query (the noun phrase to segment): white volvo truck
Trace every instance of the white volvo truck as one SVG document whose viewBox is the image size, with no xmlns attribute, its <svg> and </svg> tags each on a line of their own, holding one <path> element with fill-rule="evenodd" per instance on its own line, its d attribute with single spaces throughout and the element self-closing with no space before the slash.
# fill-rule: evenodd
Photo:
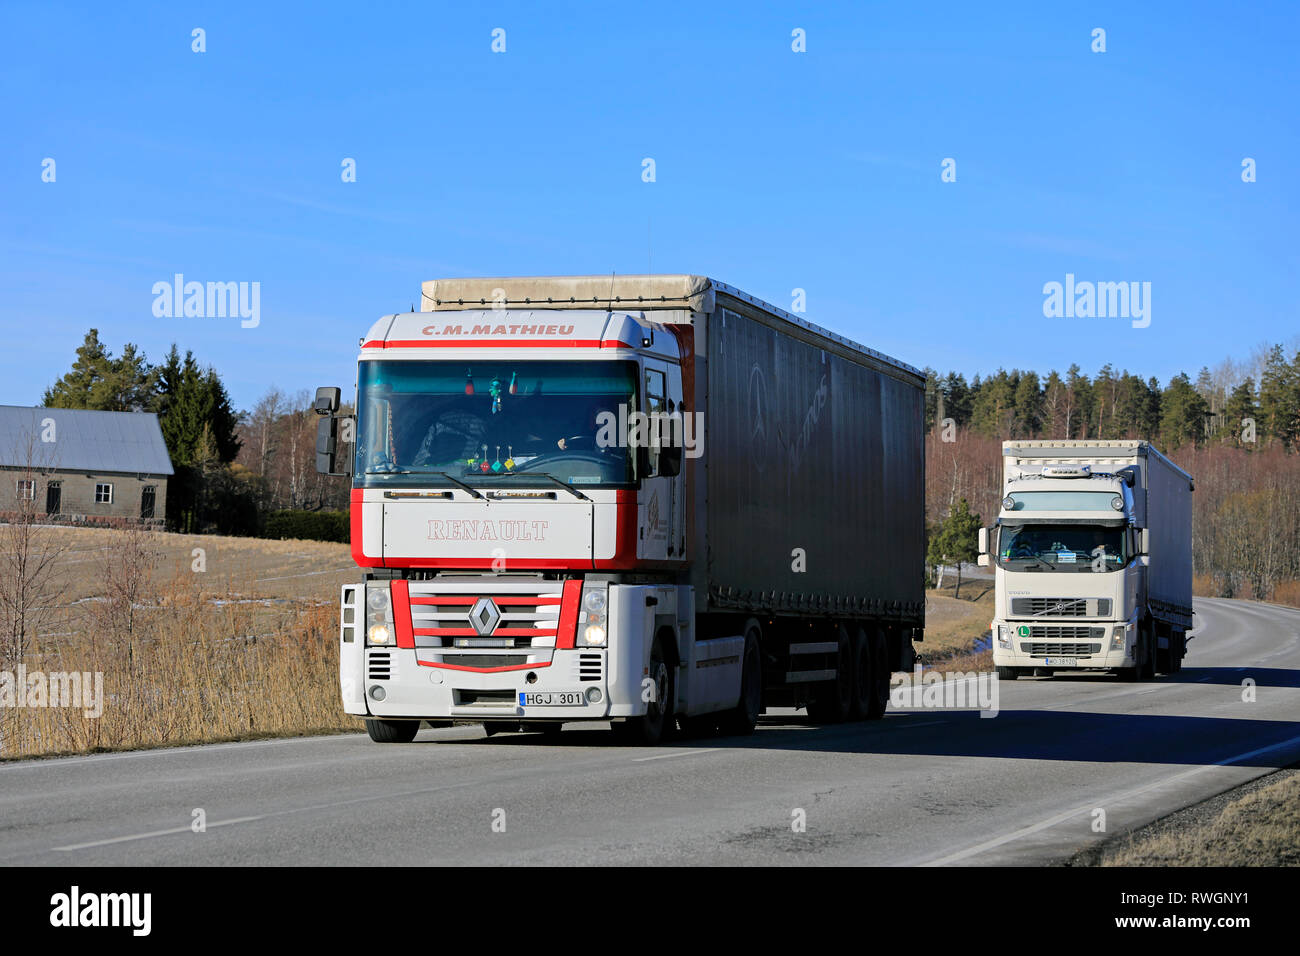
<svg viewBox="0 0 1300 956">
<path fill-rule="evenodd" d="M 558 731 L 565 722 L 606 721 L 631 742 L 655 743 L 677 727 L 747 733 L 767 705 L 805 706 L 820 721 L 880 717 L 887 705 L 890 672 L 910 667 L 923 624 L 923 378 L 917 370 L 706 277 L 669 275 L 452 279 L 424 283 L 422 311 L 384 316 L 360 339 L 355 419 L 340 412 L 340 389 L 319 389 L 318 468 L 352 475 L 350 548 L 365 578 L 341 589 L 340 674 L 344 709 L 363 718 L 376 742 L 409 742 L 420 725 L 476 721 L 489 730 Z"/>
<path fill-rule="evenodd" d="M 1157 671 L 1169 673 L 1180 670 L 1192 621 L 1191 497 L 1194 479 L 1145 441 L 1132 440 L 1004 441 L 1004 492 L 996 527 L 980 530 L 979 564 L 994 566 L 996 607 L 992 628 L 994 664 L 1001 679 L 1088 669 L 1114 670 L 1127 680 L 1150 679 Z"/>
</svg>

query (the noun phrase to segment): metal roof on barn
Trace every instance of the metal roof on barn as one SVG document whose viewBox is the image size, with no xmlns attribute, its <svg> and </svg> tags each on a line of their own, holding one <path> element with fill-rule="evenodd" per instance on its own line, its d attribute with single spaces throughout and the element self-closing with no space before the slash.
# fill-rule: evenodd
<svg viewBox="0 0 1300 956">
<path fill-rule="evenodd" d="M 114 472 L 133 474 L 173 475 L 173 469 L 157 417 L 154 413 L 11 406 L 0 406 L 0 466 L 95 473 Z M 42 440 L 52 435 L 53 441 Z"/>
</svg>

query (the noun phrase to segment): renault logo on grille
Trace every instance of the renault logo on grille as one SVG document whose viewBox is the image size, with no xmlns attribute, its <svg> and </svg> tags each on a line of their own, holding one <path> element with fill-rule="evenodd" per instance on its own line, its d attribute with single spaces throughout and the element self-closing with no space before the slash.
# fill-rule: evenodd
<svg viewBox="0 0 1300 956">
<path fill-rule="evenodd" d="M 487 636 L 493 632 L 501 619 L 501 613 L 495 603 L 489 598 L 484 597 L 477 600 L 468 616 L 471 624 L 480 636 Z"/>
</svg>

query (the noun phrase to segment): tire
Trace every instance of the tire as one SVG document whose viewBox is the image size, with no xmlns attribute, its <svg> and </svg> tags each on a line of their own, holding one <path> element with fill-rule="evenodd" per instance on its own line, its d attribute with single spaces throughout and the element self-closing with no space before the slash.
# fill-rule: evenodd
<svg viewBox="0 0 1300 956">
<path fill-rule="evenodd" d="M 367 731 L 372 741 L 379 743 L 411 743 L 420 729 L 420 721 L 416 720 L 406 721 L 397 721 L 366 718 L 365 723 Z"/>
<path fill-rule="evenodd" d="M 763 682 L 761 648 L 761 629 L 757 621 L 747 621 L 741 669 L 742 673 L 740 696 L 736 707 L 724 713 L 718 722 L 719 730 L 725 735 L 747 736 L 753 733 L 762 709 Z"/>
<path fill-rule="evenodd" d="M 866 632 L 861 626 L 853 630 L 852 639 L 852 675 L 853 679 L 851 696 L 850 719 L 855 721 L 867 719 L 873 707 L 873 665 L 870 642 Z"/>
<path fill-rule="evenodd" d="M 1154 681 L 1156 673 L 1156 661 L 1157 653 L 1155 629 L 1153 624 L 1149 623 L 1143 633 L 1144 653 L 1139 666 L 1139 679 L 1145 681 Z"/>
<path fill-rule="evenodd" d="M 870 697 L 867 719 L 876 720 L 883 717 L 889 703 L 890 673 L 888 658 L 888 646 L 885 633 L 878 625 L 870 634 L 869 649 L 873 692 Z"/>
<path fill-rule="evenodd" d="M 997 666 L 996 669 L 997 676 L 1001 682 L 1003 680 L 1012 681 L 1017 680 L 1021 673 L 1020 668 L 1014 667 Z"/>
<path fill-rule="evenodd" d="M 675 699 L 675 670 L 667 661 L 662 632 L 653 639 L 650 656 L 650 679 L 654 681 L 656 687 L 655 700 L 647 703 L 647 714 L 612 723 L 613 734 L 620 743 L 641 746 L 654 746 L 670 736 L 675 724 L 672 712 Z"/>
<path fill-rule="evenodd" d="M 1168 633 L 1168 647 L 1162 650 L 1158 648 L 1160 628 L 1153 628 L 1152 637 L 1152 645 L 1155 649 L 1153 677 L 1155 672 L 1168 674 L 1172 672 L 1172 660 L 1174 645 L 1174 639 L 1172 630 Z"/>
<path fill-rule="evenodd" d="M 852 644 L 847 630 L 842 624 L 838 629 L 838 646 L 836 658 L 836 678 L 823 684 L 814 692 L 815 696 L 808 706 L 808 714 L 819 723 L 840 723 L 849 716 L 852 704 Z"/>
<path fill-rule="evenodd" d="M 1173 630 L 1171 638 L 1171 673 L 1177 673 L 1182 670 L 1183 660 L 1186 654 L 1186 641 L 1185 632 L 1178 630 Z"/>
</svg>

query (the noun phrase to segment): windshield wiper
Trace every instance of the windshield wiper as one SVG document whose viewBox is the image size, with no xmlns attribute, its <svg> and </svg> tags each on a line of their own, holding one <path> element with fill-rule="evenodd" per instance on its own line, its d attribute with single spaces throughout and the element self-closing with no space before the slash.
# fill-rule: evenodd
<svg viewBox="0 0 1300 956">
<path fill-rule="evenodd" d="M 477 499 L 482 499 L 483 495 L 472 487 L 443 471 L 439 471 L 423 469 L 398 469 L 391 471 L 366 471 L 366 475 L 381 475 L 398 474 L 402 475 L 413 474 L 423 474 L 434 475 L 444 478 Z"/>
<path fill-rule="evenodd" d="M 579 491 L 569 483 L 562 480 L 549 473 L 541 472 L 531 472 L 528 474 L 534 474 L 543 477 L 564 488 L 581 500 L 588 501 L 592 500 L 583 493 Z"/>
</svg>

